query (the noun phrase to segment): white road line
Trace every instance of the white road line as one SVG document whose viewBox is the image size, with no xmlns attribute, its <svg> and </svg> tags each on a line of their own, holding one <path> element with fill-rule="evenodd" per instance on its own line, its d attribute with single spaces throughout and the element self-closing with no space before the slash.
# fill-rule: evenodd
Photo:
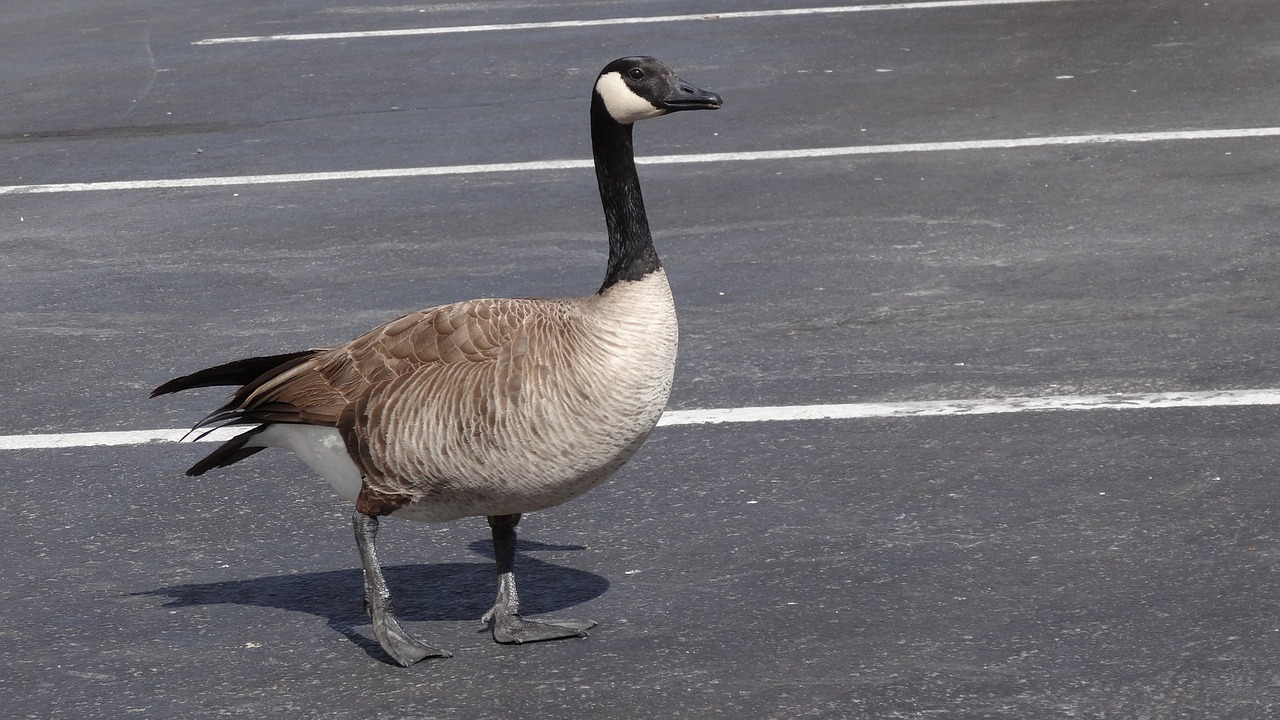
<svg viewBox="0 0 1280 720">
<path fill-rule="evenodd" d="M 326 181 L 398 178 L 485 173 L 502 173 L 541 170 L 575 169 L 592 167 L 591 160 L 553 160 L 527 162 L 342 171 L 192 178 L 183 178 L 0 186 L 0 194 L 28 194 L 150 189 L 197 188 L 206 187 L 296 183 Z"/>
<path fill-rule="evenodd" d="M 1112 133 L 977 140 L 847 146 L 839 147 L 637 157 L 637 163 L 643 165 L 672 165 L 706 163 L 832 158 L 871 155 L 1028 148 L 1093 144 L 1141 143 L 1263 138 L 1280 136 L 1280 127 Z M 593 163 L 588 159 L 563 159 L 541 161 L 281 174 L 42 184 L 0 186 L 0 195 L 213 187 L 351 180 L 386 179 L 490 173 L 502 173 L 591 168 Z"/>
<path fill-rule="evenodd" d="M 158 429 L 154 430 L 87 432 L 72 433 L 16 435 L 0 436 L 0 450 L 56 449 L 69 448 L 137 445 L 155 442 L 178 442 L 187 438 L 190 433 L 190 429 Z M 199 439 L 192 435 L 193 441 L 209 442 L 224 441 L 245 429 L 222 428 L 218 429 Z"/>
<path fill-rule="evenodd" d="M 213 38 L 196 41 L 193 45 L 235 44 L 280 41 L 337 40 L 504 31 L 535 30 L 699 21 L 713 21 L 904 10 L 923 10 L 949 8 L 1072 2 L 1076 0 L 942 0 L 933 2 L 910 2 L 828 7 L 822 7 L 638 17 L 608 18 L 600 19 L 414 28 L 368 31 L 284 34 L 256 36 Z"/>
<path fill-rule="evenodd" d="M 1178 408 L 1256 406 L 1280 405 L 1280 389 L 1243 390 L 1097 395 L 1077 395 L 889 403 L 862 403 L 751 407 L 669 411 L 662 416 L 659 426 L 887 418 L 911 418 L 1058 411 L 1118 410 L 1144 410 Z M 177 442 L 188 434 L 187 429 L 159 429 L 153 430 L 0 436 L 0 450 L 23 450 L 135 445 L 157 442 Z M 202 442 L 224 441 L 243 429 L 222 428 L 196 440 Z"/>
<path fill-rule="evenodd" d="M 1096 395 L 1078 395 L 890 403 L 862 403 L 750 407 L 665 412 L 659 425 L 678 425 L 885 418 L 907 418 L 1053 411 L 1058 410 L 1107 410 L 1280 405 L 1280 389 Z"/>
</svg>

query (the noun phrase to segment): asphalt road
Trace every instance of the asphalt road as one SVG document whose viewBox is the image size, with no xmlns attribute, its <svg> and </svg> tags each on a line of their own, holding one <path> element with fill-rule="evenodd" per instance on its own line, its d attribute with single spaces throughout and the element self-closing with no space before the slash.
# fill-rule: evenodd
<svg viewBox="0 0 1280 720">
<path fill-rule="evenodd" d="M 515 647 L 495 646 L 477 623 L 493 597 L 487 526 L 479 519 L 435 526 L 389 521 L 381 552 L 406 625 L 456 657 L 402 669 L 389 664 L 364 620 L 348 508 L 286 453 L 269 453 L 194 481 L 181 474 L 208 446 L 163 444 L 0 451 L 1 557 L 0 714 L 7 717 L 592 718 L 1269 718 L 1280 708 L 1280 636 L 1273 406 L 665 427 L 602 489 L 522 522 L 521 590 L 528 612 L 599 620 L 589 639 Z M 1060 2 L 199 46 L 205 38 L 520 23 L 768 9 L 768 3 L 491 2 L 389 6 L 290 0 L 275 2 L 7 2 L 0 25 L 0 353 L 0 436 L 189 426 L 223 397 L 219 390 L 148 401 L 146 392 L 167 378 L 226 359 L 335 343 L 408 310 L 471 297 L 587 294 L 598 286 L 606 254 L 593 177 L 588 169 L 76 192 L 4 193 L 6 186 L 342 171 L 587 158 L 586 96 L 597 68 L 620 54 L 651 53 L 726 100 L 722 111 L 672 116 L 636 127 L 641 156 L 1280 126 L 1273 0 Z M 681 314 L 682 346 L 672 409 L 1277 387 L 1277 138 L 1180 139 L 642 166 L 646 202 Z"/>
</svg>

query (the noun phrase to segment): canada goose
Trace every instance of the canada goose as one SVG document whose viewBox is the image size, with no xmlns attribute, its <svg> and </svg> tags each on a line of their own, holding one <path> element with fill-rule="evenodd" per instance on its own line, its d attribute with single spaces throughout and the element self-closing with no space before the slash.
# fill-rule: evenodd
<svg viewBox="0 0 1280 720">
<path fill-rule="evenodd" d="M 672 296 L 650 234 L 633 156 L 632 123 L 681 110 L 719 108 L 720 95 L 689 85 L 654 57 L 625 57 L 607 64 L 595 81 L 590 110 L 593 156 L 609 239 L 609 255 L 604 283 L 594 295 L 570 299 L 481 299 L 435 307 L 401 317 L 336 347 L 234 361 L 172 380 L 155 389 L 151 397 L 199 387 L 239 386 L 231 400 L 194 426 L 253 425 L 186 471 L 191 477 L 236 462 L 270 446 L 289 449 L 355 505 L 353 524 L 365 580 L 365 604 L 380 644 L 393 659 L 406 667 L 424 658 L 450 655 L 411 637 L 396 620 L 374 547 L 380 517 L 390 515 L 428 522 L 486 515 L 492 532 L 498 576 L 497 601 L 481 621 L 492 624 L 495 642 L 518 643 L 584 636 L 594 621 L 530 620 L 520 615 L 513 569 L 520 514 L 555 506 L 594 488 L 633 455 L 659 420 L 672 384 L 678 333 Z"/>
</svg>

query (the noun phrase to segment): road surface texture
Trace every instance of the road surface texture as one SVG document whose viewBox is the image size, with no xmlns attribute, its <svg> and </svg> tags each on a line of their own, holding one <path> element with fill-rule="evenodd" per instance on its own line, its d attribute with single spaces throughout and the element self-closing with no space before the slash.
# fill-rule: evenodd
<svg viewBox="0 0 1280 720">
<path fill-rule="evenodd" d="M 369 3 L 354 0 L 7 2 L 0 25 L 0 349 L 1 534 L 0 715 L 16 718 L 622 718 L 1263 719 L 1280 714 L 1280 551 L 1275 404 L 1045 410 L 1010 404 L 1005 413 L 666 424 L 610 483 L 569 504 L 525 518 L 519 564 L 526 611 L 599 620 L 589 639 L 514 647 L 494 645 L 479 622 L 494 593 L 488 529 L 482 518 L 435 526 L 389 520 L 381 537 L 388 578 L 409 629 L 456 656 L 399 669 L 381 651 L 362 612 L 359 567 L 345 504 L 287 453 L 275 451 L 194 480 L 181 473 L 212 446 L 139 441 L 111 446 L 88 434 L 186 428 L 226 396 L 217 389 L 147 400 L 161 381 L 224 360 L 338 343 L 406 311 L 472 297 L 588 294 L 600 284 L 606 251 L 587 138 L 587 97 L 597 69 L 621 54 L 654 54 L 726 101 L 721 112 L 683 114 L 635 129 L 650 219 L 677 298 L 683 337 L 671 410 L 1045 398 L 1280 389 L 1277 277 L 1280 272 L 1280 70 L 1274 0 L 1192 0 L 905 3 L 857 8 L 763 1 Z"/>
</svg>

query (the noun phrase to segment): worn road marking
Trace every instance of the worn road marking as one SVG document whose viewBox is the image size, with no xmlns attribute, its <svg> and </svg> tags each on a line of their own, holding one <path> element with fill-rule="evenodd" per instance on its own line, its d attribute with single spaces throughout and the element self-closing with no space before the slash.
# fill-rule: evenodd
<svg viewBox="0 0 1280 720">
<path fill-rule="evenodd" d="M 340 40 L 505 31 L 537 30 L 698 21 L 716 21 L 905 10 L 920 10 L 1007 5 L 1016 5 L 1070 2 L 1075 0 L 941 0 L 933 2 L 912 2 L 843 6 L 671 15 L 497 24 L 390 29 L 386 30 L 279 34 L 273 35 L 212 38 L 195 41 L 193 45 L 211 45 L 290 41 Z"/>
<path fill-rule="evenodd" d="M 1280 389 L 1240 390 L 1098 395 L 1075 395 L 887 403 L 861 403 L 750 407 L 668 411 L 659 422 L 660 426 L 888 418 L 912 418 L 1059 411 L 1148 410 L 1178 408 L 1258 406 L 1280 405 Z M 0 436 L 0 450 L 50 449 L 134 445 L 156 442 L 178 442 L 188 434 L 188 429 L 158 429 L 151 430 L 18 435 Z M 202 442 L 222 442 L 241 431 L 244 427 L 218 429 L 196 440 Z"/>
<path fill-rule="evenodd" d="M 853 146 L 637 157 L 636 162 L 642 165 L 666 165 L 835 158 L 868 155 L 1034 148 L 1039 147 L 1266 138 L 1280 136 L 1280 127 L 1240 128 L 1094 134 Z M 541 161 L 279 174 L 18 185 L 0 186 L 0 195 L 158 189 L 173 189 L 354 180 L 387 179 L 491 173 L 504 173 L 592 168 L 591 159 L 562 159 Z"/>
<path fill-rule="evenodd" d="M 862 403 L 751 407 L 674 411 L 665 413 L 659 425 L 676 425 L 886 418 L 906 418 L 1056 411 L 1111 410 L 1273 405 L 1280 405 L 1280 389 L 1244 390 L 1098 395 L 1075 395 L 943 401 L 916 401 L 896 403 Z"/>
</svg>

